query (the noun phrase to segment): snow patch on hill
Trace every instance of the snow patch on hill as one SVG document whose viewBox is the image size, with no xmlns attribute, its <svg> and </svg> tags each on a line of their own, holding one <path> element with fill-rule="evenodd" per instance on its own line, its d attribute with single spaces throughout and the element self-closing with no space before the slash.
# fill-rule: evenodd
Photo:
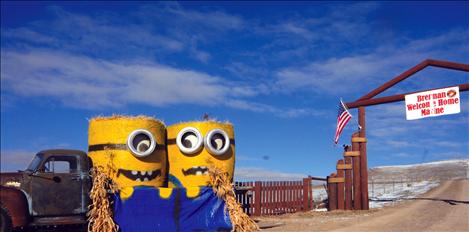
<svg viewBox="0 0 469 232">
<path fill-rule="evenodd" d="M 386 192 L 385 186 L 383 190 L 383 185 L 381 185 L 377 188 L 375 193 L 369 193 L 370 204 L 370 208 L 380 208 L 388 205 L 392 205 L 398 202 L 400 202 L 406 199 L 413 198 L 423 194 L 436 187 L 440 184 L 438 181 L 419 181 L 421 182 L 408 183 L 394 184 L 393 189 Z M 390 187 L 388 184 L 388 190 Z"/>
<path fill-rule="evenodd" d="M 382 166 L 379 166 L 372 169 L 392 168 L 408 168 L 419 167 L 432 166 L 451 165 L 469 165 L 469 159 L 461 159 L 459 160 L 447 160 L 439 161 L 424 163 L 415 164 L 403 165 Z"/>
</svg>

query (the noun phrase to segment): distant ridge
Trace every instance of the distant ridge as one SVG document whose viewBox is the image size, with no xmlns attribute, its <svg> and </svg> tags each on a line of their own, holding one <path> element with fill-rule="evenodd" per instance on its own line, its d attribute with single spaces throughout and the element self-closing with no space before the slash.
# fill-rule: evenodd
<svg viewBox="0 0 469 232">
<path fill-rule="evenodd" d="M 406 181 L 437 180 L 441 181 L 443 180 L 456 179 L 469 178 L 469 159 L 457 159 L 453 160 L 448 160 L 406 165 L 382 166 L 371 168 L 369 172 L 369 179 L 376 181 L 397 181 L 401 180 Z"/>
</svg>

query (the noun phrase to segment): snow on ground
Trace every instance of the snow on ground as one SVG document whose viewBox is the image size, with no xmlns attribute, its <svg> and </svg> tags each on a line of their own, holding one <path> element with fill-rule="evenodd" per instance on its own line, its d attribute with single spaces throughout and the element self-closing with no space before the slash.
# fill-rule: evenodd
<svg viewBox="0 0 469 232">
<path fill-rule="evenodd" d="M 413 198 L 425 193 L 439 185 L 439 181 L 421 181 L 417 182 L 409 182 L 391 183 L 393 182 L 386 183 L 374 184 L 372 187 L 371 183 L 369 187 L 370 208 L 380 208 L 386 206 L 391 205 L 409 198 Z M 327 199 L 327 193 L 325 188 L 313 188 L 313 198 L 315 202 L 321 202 Z"/>
<path fill-rule="evenodd" d="M 462 164 L 469 165 L 469 159 L 458 159 L 454 160 L 448 160 L 436 161 L 432 162 L 415 164 L 403 165 L 395 165 L 383 166 L 375 167 L 376 169 L 387 168 L 410 168 L 415 167 L 436 166 L 448 164 Z"/>
<path fill-rule="evenodd" d="M 321 202 L 326 199 L 328 198 L 327 193 L 324 187 L 320 187 L 322 188 L 313 188 L 313 198 L 314 202 Z"/>
<path fill-rule="evenodd" d="M 425 193 L 439 185 L 439 181 L 421 181 L 419 182 L 396 183 L 392 184 L 389 183 L 385 184 L 377 184 L 373 186 L 373 191 L 369 187 L 370 208 L 380 208 L 387 205 L 392 205 L 396 203 L 409 198 L 413 198 Z"/>
</svg>

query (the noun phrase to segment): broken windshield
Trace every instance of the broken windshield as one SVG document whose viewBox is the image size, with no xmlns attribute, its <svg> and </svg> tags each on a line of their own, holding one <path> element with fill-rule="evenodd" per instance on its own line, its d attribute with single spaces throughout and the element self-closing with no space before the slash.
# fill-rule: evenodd
<svg viewBox="0 0 469 232">
<path fill-rule="evenodd" d="M 32 171 L 32 172 L 36 171 L 41 163 L 41 162 L 43 159 L 43 154 L 40 153 L 35 156 L 26 170 L 27 171 Z"/>
</svg>

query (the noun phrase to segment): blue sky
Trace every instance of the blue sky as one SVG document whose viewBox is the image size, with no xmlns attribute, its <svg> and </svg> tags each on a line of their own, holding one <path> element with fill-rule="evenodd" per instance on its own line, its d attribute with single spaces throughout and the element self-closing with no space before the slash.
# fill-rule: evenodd
<svg viewBox="0 0 469 232">
<path fill-rule="evenodd" d="M 469 63 L 469 2 L 295 2 L 207 2 L 146 2 L 136 3 L 116 2 L 1 2 L 1 170 L 23 169 L 34 153 L 42 149 L 62 147 L 86 150 L 88 119 L 100 115 L 124 114 L 131 115 L 145 114 L 164 120 L 167 125 L 201 118 L 205 112 L 220 120 L 229 120 L 235 125 L 237 153 L 236 171 L 239 178 L 297 178 L 305 175 L 324 176 L 334 171 L 335 163 L 343 155 L 341 146 L 334 147 L 332 143 L 337 113 L 337 101 L 341 97 L 346 101 L 353 101 L 390 79 L 427 58 Z M 403 102 L 367 108 L 368 150 L 369 166 L 400 164 L 469 157 L 469 94 L 462 93 L 461 114 L 411 121 L 406 121 Z M 468 73 L 434 68 L 428 68 L 380 96 L 459 84 L 468 82 Z M 343 133 L 340 144 L 348 143 L 351 134 L 357 127 L 356 110 L 352 110 L 354 117 Z"/>
</svg>

